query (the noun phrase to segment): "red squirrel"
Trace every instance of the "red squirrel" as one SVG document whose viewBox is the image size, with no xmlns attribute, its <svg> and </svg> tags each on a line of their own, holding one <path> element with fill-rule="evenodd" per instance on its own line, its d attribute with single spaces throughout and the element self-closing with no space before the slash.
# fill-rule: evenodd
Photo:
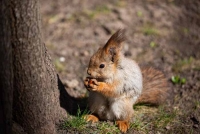
<svg viewBox="0 0 200 134">
<path fill-rule="evenodd" d="M 88 68 L 87 72 L 89 76 L 85 79 L 84 84 L 89 92 L 89 107 L 91 114 L 86 116 L 86 120 L 89 121 L 96 122 L 100 120 L 108 120 L 115 121 L 120 130 L 125 133 L 129 128 L 130 120 L 133 115 L 133 105 L 139 103 L 147 103 L 155 105 L 158 105 L 162 103 L 166 100 L 168 92 L 167 80 L 162 72 L 152 68 L 147 68 L 141 69 L 135 61 L 125 57 L 122 50 L 125 39 L 124 30 L 119 30 L 113 34 L 104 46 L 99 48 L 97 52 L 91 57 Z"/>
</svg>

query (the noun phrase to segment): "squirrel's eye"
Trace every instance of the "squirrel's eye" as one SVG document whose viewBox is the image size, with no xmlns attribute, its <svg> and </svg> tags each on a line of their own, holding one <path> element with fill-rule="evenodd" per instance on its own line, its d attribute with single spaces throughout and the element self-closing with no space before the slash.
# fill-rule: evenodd
<svg viewBox="0 0 200 134">
<path fill-rule="evenodd" d="M 104 64 L 100 64 L 99 68 L 104 68 L 106 66 Z"/>
</svg>

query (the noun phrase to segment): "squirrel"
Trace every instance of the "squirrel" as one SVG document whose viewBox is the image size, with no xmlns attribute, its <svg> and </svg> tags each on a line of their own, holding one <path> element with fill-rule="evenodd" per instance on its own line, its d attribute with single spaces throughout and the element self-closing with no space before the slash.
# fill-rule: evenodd
<svg viewBox="0 0 200 134">
<path fill-rule="evenodd" d="M 89 76 L 84 80 L 84 84 L 89 93 L 88 103 L 91 114 L 85 116 L 86 120 L 89 121 L 96 122 L 100 120 L 106 120 L 115 121 L 121 132 L 126 133 L 129 128 L 130 124 L 130 120 L 133 115 L 133 104 L 144 103 L 155 105 L 158 105 L 164 102 L 167 98 L 168 90 L 167 80 L 162 72 L 151 67 L 147 68 L 140 68 L 138 64 L 133 60 L 129 59 L 125 57 L 122 50 L 125 39 L 125 29 L 120 29 L 110 37 L 105 46 L 99 48 L 97 52 L 91 57 L 88 68 L 87 72 Z"/>
</svg>

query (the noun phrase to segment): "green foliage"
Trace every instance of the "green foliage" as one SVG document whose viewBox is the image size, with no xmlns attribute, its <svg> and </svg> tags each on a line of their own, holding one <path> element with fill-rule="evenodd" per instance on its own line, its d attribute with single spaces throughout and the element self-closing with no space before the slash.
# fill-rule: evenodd
<svg viewBox="0 0 200 134">
<path fill-rule="evenodd" d="M 188 57 L 190 58 L 186 58 L 178 60 L 172 67 L 172 70 L 176 72 L 180 72 L 186 69 L 191 67 L 195 60 L 193 57 Z"/>
<path fill-rule="evenodd" d="M 117 0 L 119 1 L 116 1 L 115 5 L 118 7 L 125 7 L 127 5 L 127 1 L 121 0 Z"/>
<path fill-rule="evenodd" d="M 134 115 L 132 123 L 131 121 L 129 132 L 133 132 L 135 131 L 141 133 L 147 133 L 151 132 L 155 133 L 160 132 L 165 132 L 167 126 L 168 127 L 169 127 L 173 125 L 174 121 L 178 114 L 177 110 L 168 111 L 163 107 L 155 108 L 157 107 L 150 107 L 142 105 L 137 105 L 135 106 L 134 107 Z M 79 133 L 86 134 L 90 133 L 97 134 L 117 134 L 121 133 L 120 131 L 113 122 L 105 121 L 103 122 L 101 121 L 97 123 L 89 123 L 85 121 L 84 116 L 89 112 L 83 112 L 82 114 L 80 110 L 78 110 L 77 116 L 72 118 L 65 121 L 62 128 L 74 132 L 74 130 L 78 132 Z M 199 103 L 197 105 L 199 108 Z"/>
<path fill-rule="evenodd" d="M 82 130 L 86 128 L 87 121 L 84 119 L 84 116 L 89 112 L 85 111 L 82 113 L 79 107 L 76 117 L 70 117 L 72 118 L 64 122 L 63 127 L 64 129 L 71 128 L 79 130 Z"/>
<path fill-rule="evenodd" d="M 62 124 L 62 129 L 74 129 L 79 132 L 85 134 L 89 133 L 106 134 L 116 134 L 120 133 L 120 130 L 115 125 L 114 126 L 112 122 L 101 122 L 95 123 L 90 124 L 90 122 L 87 122 L 84 117 L 89 113 L 89 112 L 85 110 L 86 111 L 82 112 L 81 111 L 79 108 L 77 114 L 75 117 L 70 116 L 69 119 Z"/>
<path fill-rule="evenodd" d="M 93 19 L 98 15 L 101 14 L 106 14 L 111 12 L 111 9 L 109 8 L 105 5 L 102 5 L 97 7 L 93 10 L 85 10 L 84 12 L 87 16 L 88 18 Z"/>
<path fill-rule="evenodd" d="M 138 17 L 142 17 L 143 15 L 142 11 L 137 11 L 137 15 Z"/>
<path fill-rule="evenodd" d="M 172 75 L 171 80 L 174 84 L 185 84 L 186 82 L 186 78 L 182 78 L 179 76 L 173 76 Z"/>
<path fill-rule="evenodd" d="M 54 62 L 55 67 L 58 72 L 60 72 L 64 71 L 65 67 L 64 67 L 63 63 L 61 63 L 59 59 L 56 59 Z"/>
<path fill-rule="evenodd" d="M 195 104 L 194 110 L 195 108 L 195 110 L 199 110 L 200 108 L 200 101 L 196 101 Z"/>
<path fill-rule="evenodd" d="M 151 48 L 155 48 L 156 46 L 156 44 L 153 40 L 152 42 L 151 40 L 150 45 Z"/>
<path fill-rule="evenodd" d="M 78 117 L 80 118 L 77 117 L 76 118 L 72 118 L 70 121 L 66 121 L 64 125 L 65 128 L 69 128 L 68 127 L 80 130 L 85 128 L 86 122 L 82 117 Z"/>
<path fill-rule="evenodd" d="M 134 120 L 131 124 L 131 129 L 136 130 L 140 133 L 150 133 L 164 132 L 166 128 L 167 127 L 172 126 L 178 114 L 177 110 L 167 111 L 164 107 L 160 106 L 159 108 L 154 107 L 150 107 L 139 105 L 135 105 L 137 106 L 134 106 L 135 113 L 134 116 Z"/>
<path fill-rule="evenodd" d="M 143 27 L 142 32 L 146 35 L 153 35 L 154 36 L 159 35 L 159 31 L 154 27 L 151 25 L 147 25 Z"/>
<path fill-rule="evenodd" d="M 158 113 L 156 117 L 155 116 L 155 120 L 154 123 L 156 128 L 165 128 L 170 122 L 174 122 L 173 121 L 177 115 L 177 111 L 175 110 L 170 112 L 166 112 L 163 107 L 160 107 L 158 111 Z"/>
<path fill-rule="evenodd" d="M 136 116 L 135 115 L 134 121 L 135 122 L 131 123 L 130 128 L 136 130 L 144 132 L 147 132 L 148 127 L 148 123 L 147 122 L 143 120 L 144 114 L 140 114 Z"/>
<path fill-rule="evenodd" d="M 113 122 L 111 125 L 111 122 L 101 122 L 103 123 L 98 123 L 97 127 L 98 129 L 99 131 L 100 129 L 100 133 L 105 134 L 111 134 L 116 133 L 120 133 L 120 131 L 114 124 L 113 126 Z"/>
<path fill-rule="evenodd" d="M 188 34 L 189 33 L 189 29 L 188 28 L 184 28 L 182 29 L 184 34 Z"/>
</svg>

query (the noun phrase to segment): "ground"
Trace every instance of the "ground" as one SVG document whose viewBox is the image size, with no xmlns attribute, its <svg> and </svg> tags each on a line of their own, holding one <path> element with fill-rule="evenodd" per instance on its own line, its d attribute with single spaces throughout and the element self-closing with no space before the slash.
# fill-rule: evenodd
<svg viewBox="0 0 200 134">
<path fill-rule="evenodd" d="M 100 46 L 105 44 L 111 34 L 120 28 L 126 29 L 127 40 L 124 44 L 124 52 L 127 57 L 136 61 L 141 65 L 148 65 L 159 69 L 163 71 L 168 79 L 171 90 L 170 97 L 165 106 L 157 108 L 138 106 L 134 107 L 135 111 L 135 118 L 131 128 L 127 133 L 200 133 L 200 43 L 200 1 L 196 0 L 186 1 L 188 0 L 109 0 L 111 1 L 103 0 L 100 1 L 96 0 L 91 1 L 87 0 L 57 0 L 42 0 L 41 4 L 43 39 L 50 53 L 61 80 L 65 84 L 67 92 L 72 96 L 77 97 L 83 97 L 88 94 L 83 84 L 83 80 L 87 76 L 86 72 L 90 57 Z M 61 133 L 119 133 L 112 123 L 108 122 L 105 130 L 103 128 L 104 122 L 100 122 L 99 124 L 88 126 L 80 130 L 75 128 L 69 127 L 65 128 L 61 127 L 59 131 Z M 173 82 L 171 77 L 174 77 Z M 107 130 L 108 127 L 112 129 Z M 98 131 L 100 129 L 104 131 Z"/>
</svg>

